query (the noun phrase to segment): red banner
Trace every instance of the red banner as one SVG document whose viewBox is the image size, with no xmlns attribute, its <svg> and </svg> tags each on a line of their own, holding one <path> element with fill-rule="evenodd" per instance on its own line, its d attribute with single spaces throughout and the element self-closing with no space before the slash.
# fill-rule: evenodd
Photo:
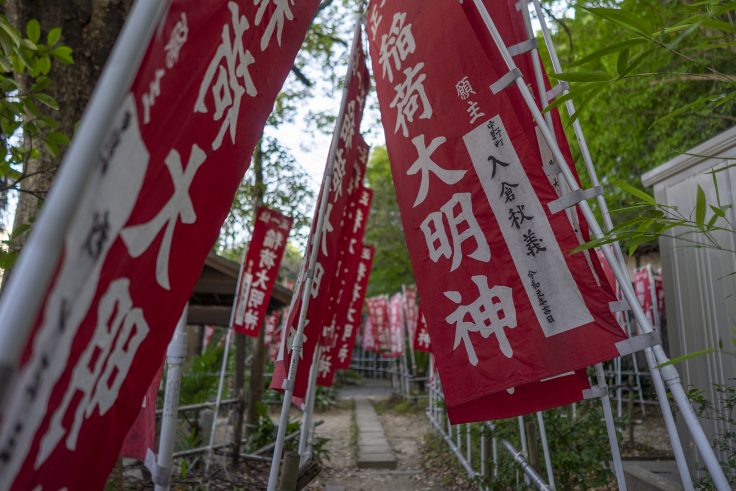
<svg viewBox="0 0 736 491">
<path fill-rule="evenodd" d="M 349 348 L 346 344 L 347 340 L 353 339 L 353 329 L 357 326 L 356 317 L 360 318 L 360 307 L 356 314 L 354 304 L 356 295 L 360 294 L 358 276 L 363 249 L 362 244 L 373 194 L 373 190 L 363 187 L 359 187 L 354 189 L 342 227 L 343 235 L 340 242 L 346 245 L 339 252 L 338 266 L 335 271 L 335 276 L 331 282 L 330 307 L 320 343 L 321 349 L 318 362 L 319 366 L 318 385 L 331 386 L 336 368 L 342 368 L 346 360 L 349 365 Z M 365 170 L 365 166 L 361 166 L 361 175 Z"/>
<path fill-rule="evenodd" d="M 0 487 L 7 489 L 101 489 L 119 453 L 125 434 L 138 414 L 142 400 L 221 227 L 277 95 L 290 68 L 320 1 L 309 0 L 293 5 L 285 2 L 219 1 L 196 2 L 172 0 L 148 47 L 128 95 L 122 102 L 67 233 L 64 252 L 40 312 L 33 337 L 27 347 L 4 412 L 0 443 Z"/>
<path fill-rule="evenodd" d="M 656 299 L 659 304 L 655 287 L 653 275 L 649 266 L 640 268 L 635 271 L 633 280 L 634 288 L 637 298 L 642 307 L 645 314 L 651 323 L 658 328 L 659 310 L 657 316 L 655 319 L 654 304 Z"/>
<path fill-rule="evenodd" d="M 367 299 L 368 316 L 371 333 L 374 343 L 374 351 L 385 354 L 390 353 L 391 349 L 391 343 L 389 319 L 389 303 L 387 295 L 380 295 L 382 296 L 372 297 Z"/>
<path fill-rule="evenodd" d="M 392 358 L 400 357 L 404 352 L 405 341 L 404 318 L 404 300 L 401 293 L 397 293 L 390 297 L 389 304 L 389 322 L 390 352 L 387 354 Z"/>
<path fill-rule="evenodd" d="M 274 287 L 292 223 L 292 219 L 266 207 L 260 207 L 257 211 L 253 232 L 244 261 L 237 291 L 233 321 L 233 328 L 238 332 L 253 337 L 257 337 L 263 324 L 270 298 Z"/>
<path fill-rule="evenodd" d="M 363 174 L 358 171 L 359 165 L 365 166 L 368 157 L 367 148 L 359 132 L 366 98 L 370 83 L 359 27 L 356 31 L 356 48 L 353 54 L 352 69 L 346 79 L 347 91 L 341 110 L 343 116 L 341 126 L 333 137 L 333 145 L 337 145 L 334 167 L 329 182 L 323 182 L 317 203 L 321 203 L 322 193 L 329 192 L 322 230 L 318 231 L 318 241 L 312 242 L 318 219 L 319 205 L 315 211 L 312 226 L 312 233 L 305 258 L 310 257 L 312 247 L 319 247 L 317 262 L 314 268 L 314 278 L 306 316 L 305 337 L 293 393 L 297 397 L 304 398 L 308 382 L 309 366 L 314 357 L 314 351 L 319 342 L 325 321 L 329 319 L 331 283 L 338 265 L 340 241 L 343 231 L 343 222 L 350 191 L 361 185 Z M 297 329 L 302 295 L 298 294 L 297 300 L 289 314 L 288 329 L 282 333 L 282 345 L 270 387 L 282 391 L 291 359 L 292 338 Z M 300 284 L 297 293 L 304 288 Z M 351 165 L 357 162 L 362 164 Z"/>
<path fill-rule="evenodd" d="M 133 458 L 144 461 L 148 450 L 155 451 L 156 417 L 156 403 L 163 370 L 163 363 L 162 363 L 157 374 L 154 377 L 143 399 L 139 413 L 133 424 L 130 428 L 124 440 L 122 448 L 120 453 L 121 457 Z"/>
<path fill-rule="evenodd" d="M 427 352 L 432 352 L 431 347 L 431 342 L 428 328 L 425 317 L 420 306 L 418 312 L 417 325 L 413 339 L 413 345 L 415 350 Z"/>
<path fill-rule="evenodd" d="M 369 315 L 365 320 L 362 326 L 362 349 L 367 352 L 373 352 L 377 351 L 377 341 L 374 335 L 374 331 L 370 321 Z"/>
<path fill-rule="evenodd" d="M 419 310 L 417 303 L 417 291 L 416 286 L 407 286 L 409 287 L 404 287 L 402 292 L 404 301 L 404 314 L 408 331 L 409 340 L 414 340 L 418 319 Z"/>
<path fill-rule="evenodd" d="M 450 0 L 434 1 L 431 10 L 418 0 L 399 2 L 371 1 L 369 32 L 378 95 L 402 220 L 426 319 L 432 334 L 433 348 L 449 407 L 469 402 L 514 386 L 521 386 L 618 356 L 615 343 L 625 338 L 608 309 L 612 294 L 600 288 L 588 255 L 568 253 L 580 243 L 567 213 L 550 213 L 548 205 L 558 197 L 541 164 L 539 147 L 520 122 L 514 107 L 525 113 L 522 105 L 512 106 L 509 96 L 516 90 L 513 86 L 495 93 L 487 89 L 505 75 L 500 64 L 490 63 L 460 4 Z"/>
</svg>

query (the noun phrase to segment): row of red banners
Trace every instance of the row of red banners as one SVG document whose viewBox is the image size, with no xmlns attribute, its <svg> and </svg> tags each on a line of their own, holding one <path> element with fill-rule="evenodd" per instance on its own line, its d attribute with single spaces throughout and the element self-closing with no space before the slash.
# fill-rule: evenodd
<svg viewBox="0 0 736 491">
<path fill-rule="evenodd" d="M 320 0 L 294 2 L 210 1 L 204 2 L 170 1 L 139 67 L 123 67 L 136 73 L 130 91 L 122 102 L 66 234 L 65 247 L 49 291 L 37 316 L 33 336 L 28 344 L 4 407 L 0 441 L 0 487 L 7 489 L 101 489 L 119 453 L 124 436 L 137 415 L 150 382 L 158 370 L 171 335 L 217 237 L 276 98 L 317 9 Z"/>
<path fill-rule="evenodd" d="M 534 406 L 548 407 L 579 400 L 588 383 L 584 370 L 590 365 L 619 356 L 615 343 L 626 338 L 609 309 L 614 293 L 600 281 L 601 269 L 594 254 L 569 254 L 588 234 L 575 211 L 552 213 L 548 206 L 565 191 L 552 169 L 556 165 L 545 142 L 539 138 L 535 122 L 515 86 L 489 91 L 495 83 L 509 78 L 503 58 L 487 32 L 473 2 L 436 1 L 430 9 L 422 0 L 391 1 L 372 0 L 369 6 L 368 39 L 394 182 L 407 242 L 450 418 L 454 422 L 488 419 L 527 412 Z M 529 40 L 522 13 L 515 9 L 513 0 L 486 0 L 507 47 Z M 526 81 L 534 80 L 531 51 L 514 58 Z M 558 118 L 554 113 L 556 134 L 564 155 L 572 162 Z"/>
<path fill-rule="evenodd" d="M 344 293 L 340 280 L 342 268 L 356 266 L 358 250 L 362 256 L 362 231 L 366 225 L 356 218 L 360 211 L 366 216 L 371 201 L 362 188 L 362 183 L 367 163 L 369 148 L 360 133 L 360 127 L 370 84 L 370 79 L 360 35 L 361 26 L 357 25 L 355 31 L 349 71 L 346 78 L 346 89 L 331 147 L 335 149 L 332 173 L 325 173 L 317 202 L 322 204 L 322 197 L 326 193 L 327 202 L 321 230 L 317 230 L 319 220 L 320 206 L 315 210 L 309 242 L 306 249 L 305 259 L 311 257 L 313 248 L 318 248 L 316 262 L 313 266 L 310 296 L 306 311 L 303 345 L 299 360 L 293 392 L 294 397 L 304 399 L 308 385 L 309 369 L 318 346 L 323 345 L 317 363 L 321 362 L 325 369 L 320 371 L 324 383 L 326 378 L 331 377 L 332 367 L 327 365 L 327 355 L 331 366 L 332 356 L 340 353 L 331 353 L 338 344 L 333 335 L 338 319 L 334 318 L 338 294 Z M 281 346 L 275 365 L 271 388 L 283 391 L 291 361 L 293 336 L 297 331 L 306 276 L 302 274 L 296 287 L 286 326 L 281 334 Z M 347 257 L 343 253 L 346 247 L 353 247 Z M 349 219 L 351 211 L 355 214 Z"/>
</svg>

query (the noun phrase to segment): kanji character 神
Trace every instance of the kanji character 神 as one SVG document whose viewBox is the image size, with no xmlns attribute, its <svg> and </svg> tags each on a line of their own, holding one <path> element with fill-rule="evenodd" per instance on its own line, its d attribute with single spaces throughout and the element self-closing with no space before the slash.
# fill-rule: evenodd
<svg viewBox="0 0 736 491">
<path fill-rule="evenodd" d="M 443 182 L 450 185 L 455 184 L 461 180 L 467 171 L 465 170 L 450 170 L 442 168 L 432 160 L 432 155 L 436 149 L 446 141 L 446 137 L 438 137 L 433 139 L 427 148 L 425 144 L 425 138 L 423 134 L 411 139 L 418 153 L 417 160 L 411 165 L 407 171 L 407 175 L 413 175 L 420 172 L 421 179 L 419 189 L 413 207 L 415 207 L 422 203 L 428 194 L 429 186 L 429 175 L 431 171 L 434 174 Z"/>
<path fill-rule="evenodd" d="M 430 259 L 436 263 L 440 257 L 452 258 L 451 272 L 458 268 L 463 258 L 462 247 L 463 242 L 472 238 L 476 243 L 476 249 L 468 256 L 482 262 L 489 262 L 491 258 L 491 251 L 483 233 L 473 213 L 470 193 L 455 193 L 451 199 L 436 212 L 430 213 L 420 226 L 425 238 L 429 252 Z M 446 217 L 451 233 L 452 245 L 450 242 L 445 231 L 444 218 Z M 460 224 L 466 224 L 461 233 Z M 455 210 L 459 204 L 459 211 Z"/>
<path fill-rule="evenodd" d="M 318 364 L 318 369 L 320 376 L 324 378 L 328 376 L 332 370 L 332 358 L 330 354 L 321 353 Z"/>
<path fill-rule="evenodd" d="M 515 328 L 517 324 L 515 307 L 512 296 L 512 289 L 504 286 L 495 286 L 489 289 L 487 276 L 477 275 L 471 277 L 479 292 L 478 298 L 470 304 L 461 306 L 462 298 L 460 293 L 456 291 L 445 292 L 445 296 L 454 303 L 459 305 L 456 310 L 446 317 L 446 322 L 455 325 L 455 337 L 453 350 L 457 349 L 461 341 L 463 342 L 470 362 L 474 367 L 478 364 L 478 360 L 473 343 L 468 334 L 478 332 L 486 340 L 491 334 L 495 335 L 502 353 L 508 358 L 513 357 L 513 350 L 503 329 Z"/>
<path fill-rule="evenodd" d="M 258 93 L 249 71 L 249 66 L 256 62 L 250 51 L 244 48 L 243 35 L 250 26 L 245 16 L 239 16 L 239 8 L 237 2 L 229 1 L 228 5 L 232 15 L 233 38 L 231 38 L 229 25 L 225 24 L 222 31 L 222 41 L 208 67 L 200 86 L 197 100 L 194 108 L 194 112 L 207 113 L 208 111 L 205 101 L 206 93 L 210 90 L 215 103 L 215 110 L 212 120 L 219 121 L 225 116 L 219 131 L 212 143 L 212 149 L 218 149 L 221 145 L 225 132 L 229 130 L 231 140 L 234 144 L 241 100 L 244 93 L 254 98 Z"/>
</svg>

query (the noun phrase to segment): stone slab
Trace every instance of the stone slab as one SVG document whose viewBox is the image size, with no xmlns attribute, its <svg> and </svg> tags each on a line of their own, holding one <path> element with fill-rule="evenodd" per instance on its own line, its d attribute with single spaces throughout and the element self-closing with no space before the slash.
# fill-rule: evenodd
<svg viewBox="0 0 736 491">
<path fill-rule="evenodd" d="M 389 445 L 379 419 L 372 404 L 367 400 L 356 400 L 355 407 L 355 418 L 358 429 L 358 437 L 357 466 L 360 468 L 374 468 L 395 469 L 397 465 L 396 459 Z"/>
<path fill-rule="evenodd" d="M 358 454 L 357 464 L 359 468 L 379 468 L 396 469 L 397 463 L 393 453 L 383 453 L 379 454 Z"/>
</svg>

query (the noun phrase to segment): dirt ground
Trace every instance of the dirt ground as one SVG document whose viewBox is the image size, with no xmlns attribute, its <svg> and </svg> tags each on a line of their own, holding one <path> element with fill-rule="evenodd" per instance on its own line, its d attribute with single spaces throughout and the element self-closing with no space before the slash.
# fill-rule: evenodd
<svg viewBox="0 0 736 491">
<path fill-rule="evenodd" d="M 344 407 L 317 416 L 326 422 L 317 429 L 318 436 L 329 438 L 327 446 L 331 454 L 331 458 L 320 475 L 307 489 L 314 491 L 327 490 L 329 485 L 342 486 L 347 491 L 417 491 L 421 490 L 438 491 L 460 491 L 477 488 L 469 486 L 459 475 L 456 483 L 452 482 L 456 476 L 449 476 L 445 473 L 428 472 L 423 466 L 424 461 L 422 451 L 425 437 L 429 429 L 427 420 L 420 411 L 398 413 L 392 410 L 379 410 L 379 418 L 390 445 L 397 459 L 397 468 L 393 470 L 379 469 L 357 469 L 355 447 L 352 441 L 352 409 Z"/>
</svg>

